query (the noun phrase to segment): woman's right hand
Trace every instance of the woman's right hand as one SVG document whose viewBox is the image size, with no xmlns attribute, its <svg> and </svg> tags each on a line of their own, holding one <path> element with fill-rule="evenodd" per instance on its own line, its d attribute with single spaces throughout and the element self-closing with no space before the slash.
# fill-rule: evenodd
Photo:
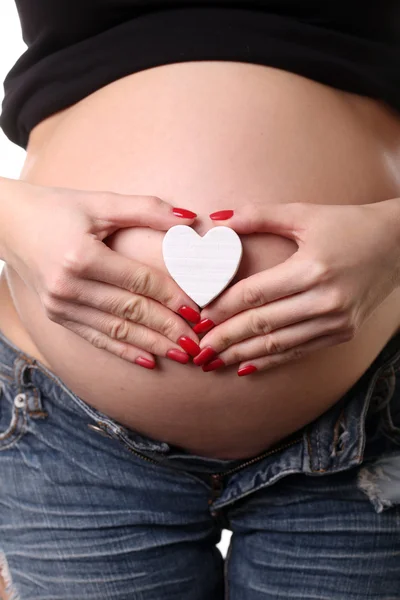
<svg viewBox="0 0 400 600">
<path fill-rule="evenodd" d="M 175 209 L 157 197 L 120 195 L 112 192 L 94 192 L 39 186 L 20 181 L 13 201 L 19 204 L 5 236 L 5 260 L 38 295 L 48 318 L 76 333 L 97 348 L 106 350 L 125 360 L 150 368 L 155 366 L 154 355 L 165 357 L 184 363 L 197 353 L 199 339 L 180 314 L 192 323 L 199 320 L 198 307 L 170 277 L 158 270 L 125 257 L 110 249 L 103 240 L 119 229 L 138 226 L 164 231 L 179 223 L 190 225 L 196 216 L 188 211 L 189 219 L 178 216 L 182 209 Z"/>
</svg>

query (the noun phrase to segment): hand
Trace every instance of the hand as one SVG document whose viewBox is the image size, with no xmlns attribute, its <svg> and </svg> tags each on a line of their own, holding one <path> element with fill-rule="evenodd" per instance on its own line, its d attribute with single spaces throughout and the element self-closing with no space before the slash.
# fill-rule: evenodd
<svg viewBox="0 0 400 600">
<path fill-rule="evenodd" d="M 197 332 L 209 330 L 200 343 L 202 351 L 193 361 L 207 371 L 240 362 L 238 374 L 245 375 L 302 358 L 313 351 L 352 340 L 362 325 L 382 302 L 399 284 L 400 251 L 399 238 L 400 230 L 399 199 L 364 205 L 325 205 L 302 203 L 276 204 L 241 209 L 226 221 L 227 214 L 223 223 L 240 233 L 270 232 L 295 240 L 299 249 L 283 263 L 242 280 L 226 291 L 201 313 L 202 321 L 193 329 Z"/>
<path fill-rule="evenodd" d="M 147 196 L 128 196 L 105 192 L 90 192 L 59 188 L 48 188 L 20 182 L 18 189 L 19 212 L 8 238 L 7 260 L 28 286 L 34 290 L 40 298 L 45 312 L 49 319 L 69 329 L 88 341 L 97 348 L 106 350 L 126 360 L 147 368 L 155 368 L 154 355 L 165 356 L 183 363 L 188 362 L 190 354 L 196 354 L 198 338 L 191 328 L 176 312 L 193 322 L 199 319 L 198 307 L 178 286 L 172 279 L 163 273 L 114 252 L 102 240 L 124 227 L 144 226 L 163 231 L 178 223 L 191 224 L 196 214 L 172 207 L 158 198 Z"/>
</svg>

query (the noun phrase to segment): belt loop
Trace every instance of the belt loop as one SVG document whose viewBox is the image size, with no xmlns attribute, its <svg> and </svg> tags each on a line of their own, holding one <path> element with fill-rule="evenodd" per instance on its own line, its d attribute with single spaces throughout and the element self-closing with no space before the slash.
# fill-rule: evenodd
<svg viewBox="0 0 400 600">
<path fill-rule="evenodd" d="M 15 384 L 19 393 L 23 393 L 23 388 L 25 387 L 23 377 L 24 379 L 24 374 L 27 364 L 22 354 L 19 354 L 14 361 L 14 374 Z"/>
<path fill-rule="evenodd" d="M 31 417 L 36 418 L 44 418 L 48 416 L 46 412 L 43 409 L 40 391 L 34 384 L 32 379 L 33 363 L 30 358 L 20 354 L 14 363 L 15 382 L 19 394 L 25 394 L 27 401 L 27 410 Z"/>
</svg>

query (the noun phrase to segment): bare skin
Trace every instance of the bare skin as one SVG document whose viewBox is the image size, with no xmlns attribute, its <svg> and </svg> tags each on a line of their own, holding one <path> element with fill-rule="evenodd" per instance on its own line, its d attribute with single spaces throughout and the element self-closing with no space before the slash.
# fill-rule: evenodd
<svg viewBox="0 0 400 600">
<path fill-rule="evenodd" d="M 155 195 L 175 206 L 182 206 L 199 214 L 193 226 L 201 235 L 212 225 L 207 214 L 224 208 L 238 209 L 244 204 L 302 202 L 326 204 L 368 204 L 400 196 L 400 173 L 396 166 L 400 149 L 400 120 L 380 103 L 334 90 L 289 73 L 254 65 L 212 62 L 175 64 L 141 72 L 109 85 L 78 104 L 38 125 L 31 136 L 22 179 L 39 185 L 98 191 L 106 190 L 131 195 Z M 364 325 L 353 341 L 316 352 L 305 359 L 241 380 L 232 366 L 216 373 L 206 373 L 192 364 L 182 365 L 157 357 L 157 368 L 150 372 L 96 347 L 72 332 L 48 319 L 37 296 L 9 265 L 0 278 L 0 330 L 24 351 L 38 359 L 87 402 L 135 430 L 184 447 L 193 452 L 223 458 L 246 458 L 269 447 L 327 410 L 359 378 L 389 339 L 400 329 L 399 291 L 394 291 Z M 296 251 L 296 244 L 280 236 L 268 234 L 242 235 L 245 255 L 235 282 L 282 262 Z M 162 232 L 136 226 L 116 233 L 108 240 L 109 246 L 123 255 L 166 272 L 161 255 Z M 55 219 L 48 210 L 48 224 L 49 231 Z"/>
</svg>

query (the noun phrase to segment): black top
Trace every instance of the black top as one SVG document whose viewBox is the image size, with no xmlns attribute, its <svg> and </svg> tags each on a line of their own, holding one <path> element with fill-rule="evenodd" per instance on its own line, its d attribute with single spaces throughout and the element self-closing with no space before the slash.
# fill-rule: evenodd
<svg viewBox="0 0 400 600">
<path fill-rule="evenodd" d="M 128 74 L 163 64 L 197 60 L 222 60 L 246 62 L 267 65 L 293 72 L 340 89 L 380 99 L 400 112 L 400 0 L 259 0 L 17 0 L 23 35 L 28 48 L 6 77 L 4 84 L 5 91 L 0 124 L 8 138 L 25 149 L 32 128 L 46 117 L 80 100 L 101 87 Z M 0 52 L 7 52 L 6 44 L 0 41 Z"/>
</svg>

